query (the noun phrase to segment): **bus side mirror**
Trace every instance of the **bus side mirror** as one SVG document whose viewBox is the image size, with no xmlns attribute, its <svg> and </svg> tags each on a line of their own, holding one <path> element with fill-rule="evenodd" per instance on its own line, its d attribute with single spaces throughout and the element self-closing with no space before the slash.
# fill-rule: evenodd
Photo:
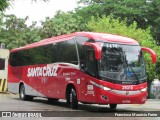
<svg viewBox="0 0 160 120">
<path fill-rule="evenodd" d="M 152 63 L 156 63 L 156 54 L 152 49 L 144 47 L 141 48 L 143 52 L 144 51 L 150 53 L 152 58 Z"/>
<path fill-rule="evenodd" d="M 92 47 L 94 49 L 95 53 L 95 59 L 97 60 L 101 60 L 101 50 L 100 46 L 95 43 L 94 43 L 87 42 L 83 43 L 83 45 Z"/>
</svg>

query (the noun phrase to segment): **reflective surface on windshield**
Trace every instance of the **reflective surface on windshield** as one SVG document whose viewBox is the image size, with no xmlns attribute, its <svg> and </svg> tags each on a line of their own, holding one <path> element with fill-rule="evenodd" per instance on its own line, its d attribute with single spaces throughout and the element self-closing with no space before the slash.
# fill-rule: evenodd
<svg viewBox="0 0 160 120">
<path fill-rule="evenodd" d="M 142 52 L 140 46 L 127 45 L 115 44 L 106 43 L 102 43 L 102 58 L 99 63 L 99 75 L 102 79 L 106 80 L 115 81 L 123 81 L 124 85 L 125 83 L 128 84 L 130 80 L 131 85 L 132 83 L 133 82 L 140 83 L 140 81 L 145 79 L 146 77 L 144 59 L 143 61 Z"/>
</svg>

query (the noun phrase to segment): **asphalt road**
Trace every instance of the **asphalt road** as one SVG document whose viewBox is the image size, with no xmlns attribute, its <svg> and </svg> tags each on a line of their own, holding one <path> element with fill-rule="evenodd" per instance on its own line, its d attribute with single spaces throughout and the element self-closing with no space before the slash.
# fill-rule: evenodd
<svg viewBox="0 0 160 120">
<path fill-rule="evenodd" d="M 35 97 L 33 101 L 24 101 L 20 100 L 18 95 L 10 94 L 0 94 L 0 109 L 1 113 L 0 114 L 2 114 L 2 112 L 12 112 L 16 113 L 11 115 L 17 118 L 18 117 L 15 115 L 21 115 L 18 118 L 28 116 L 29 114 L 30 118 L 32 116 L 44 117 L 48 119 L 54 119 L 59 120 L 63 119 L 67 120 L 72 118 L 79 120 L 85 119 L 90 120 L 98 119 L 99 120 L 104 120 L 108 119 L 117 120 L 129 120 L 127 119 L 136 120 L 147 120 L 151 119 L 156 120 L 160 119 L 160 118 L 156 117 L 156 113 L 159 117 L 160 115 L 160 100 L 147 100 L 146 104 L 141 105 L 137 104 L 132 105 L 128 104 L 118 105 L 116 111 L 110 111 L 108 105 L 85 105 L 80 103 L 79 106 L 78 110 L 74 110 L 69 107 L 71 106 L 66 105 L 66 101 L 64 100 L 59 100 L 58 102 L 48 103 L 47 99 L 37 97 L 36 99 Z M 9 119 L 7 118 L 2 118 L 7 120 Z M 33 118 L 36 119 L 41 119 L 39 118 Z M 139 118 L 138 114 L 139 115 L 141 116 Z"/>
</svg>

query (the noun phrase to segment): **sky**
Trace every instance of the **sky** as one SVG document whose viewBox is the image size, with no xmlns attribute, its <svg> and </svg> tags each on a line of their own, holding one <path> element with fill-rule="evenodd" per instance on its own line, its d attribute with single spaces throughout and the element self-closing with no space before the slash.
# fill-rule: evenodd
<svg viewBox="0 0 160 120">
<path fill-rule="evenodd" d="M 73 10 L 78 6 L 76 2 L 78 0 L 50 0 L 47 2 L 45 2 L 41 0 L 37 0 L 37 2 L 33 2 L 32 0 L 15 0 L 12 4 L 12 6 L 8 8 L 5 12 L 5 14 L 13 14 L 17 16 L 19 18 L 26 18 L 24 17 L 29 16 L 29 21 L 28 19 L 27 24 L 31 24 L 33 20 L 34 21 L 38 21 L 36 22 L 40 23 L 40 21 L 44 21 L 46 17 L 53 17 L 55 14 L 57 10 L 61 10 L 66 12 L 67 11 Z"/>
</svg>

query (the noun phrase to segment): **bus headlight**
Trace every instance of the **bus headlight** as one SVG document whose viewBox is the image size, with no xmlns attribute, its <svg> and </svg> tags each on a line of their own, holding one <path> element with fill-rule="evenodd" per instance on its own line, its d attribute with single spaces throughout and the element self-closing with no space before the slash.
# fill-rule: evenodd
<svg viewBox="0 0 160 120">
<path fill-rule="evenodd" d="M 107 91 L 110 91 L 111 89 L 107 87 L 105 87 L 92 81 L 89 82 L 95 86 Z"/>
<path fill-rule="evenodd" d="M 108 91 L 112 90 L 111 89 L 107 87 L 103 87 L 104 90 Z"/>
<path fill-rule="evenodd" d="M 147 87 L 142 89 L 139 91 L 143 92 L 147 91 Z"/>
</svg>

